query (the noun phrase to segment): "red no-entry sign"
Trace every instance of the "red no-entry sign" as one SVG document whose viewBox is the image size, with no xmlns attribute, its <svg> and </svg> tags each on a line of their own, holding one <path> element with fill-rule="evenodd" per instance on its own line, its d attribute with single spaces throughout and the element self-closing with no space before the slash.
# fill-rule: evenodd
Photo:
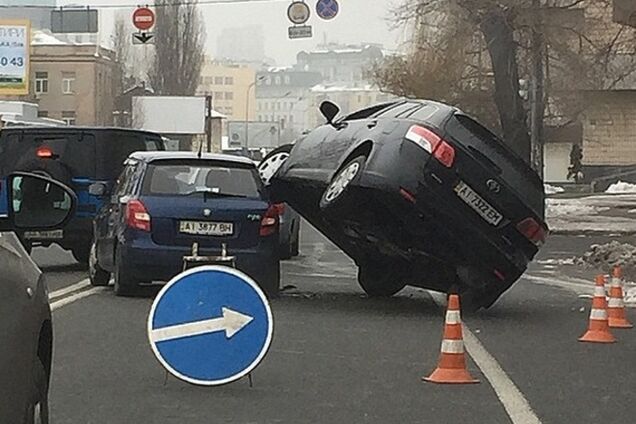
<svg viewBox="0 0 636 424">
<path fill-rule="evenodd" d="M 135 27 L 141 31 L 145 31 L 151 29 L 155 22 L 155 17 L 154 12 L 150 9 L 145 7 L 141 7 L 136 9 L 133 14 L 133 23 Z"/>
</svg>

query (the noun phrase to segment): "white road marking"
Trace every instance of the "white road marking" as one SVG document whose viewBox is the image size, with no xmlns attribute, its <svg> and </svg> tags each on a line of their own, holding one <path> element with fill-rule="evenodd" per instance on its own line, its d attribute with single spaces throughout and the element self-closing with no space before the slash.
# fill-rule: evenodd
<svg viewBox="0 0 636 424">
<path fill-rule="evenodd" d="M 106 290 L 106 287 L 93 287 L 91 289 L 79 292 L 51 303 L 51 311 L 54 311 L 77 301 L 87 297 L 98 293 Z"/>
<path fill-rule="evenodd" d="M 496 360 L 484 347 L 478 339 L 464 323 L 463 328 L 464 346 L 467 352 L 472 358 L 490 384 L 506 411 L 510 419 L 513 424 L 541 424 L 541 422 L 522 393 L 504 371 Z M 430 293 L 436 303 L 441 307 L 445 307 L 446 303 L 446 297 L 440 293 L 430 291 Z"/>
<path fill-rule="evenodd" d="M 90 281 L 87 279 L 85 279 L 73 285 L 71 285 L 63 288 L 49 293 L 49 299 L 52 300 L 66 295 L 73 292 L 78 291 L 82 289 L 90 286 Z"/>
<path fill-rule="evenodd" d="M 222 317 L 160 328 L 152 330 L 150 339 L 154 342 L 159 342 L 188 337 L 223 331 L 226 333 L 226 338 L 229 339 L 251 322 L 255 318 L 224 307 L 222 309 Z"/>
</svg>

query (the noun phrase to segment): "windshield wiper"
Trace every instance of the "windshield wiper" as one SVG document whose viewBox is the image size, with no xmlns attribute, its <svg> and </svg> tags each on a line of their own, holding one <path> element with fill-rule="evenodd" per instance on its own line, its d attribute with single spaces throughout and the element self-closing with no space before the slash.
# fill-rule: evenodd
<svg viewBox="0 0 636 424">
<path fill-rule="evenodd" d="M 245 198 L 248 196 L 243 195 L 226 193 L 218 192 L 211 190 L 207 189 L 203 189 L 201 190 L 197 190 L 186 193 L 185 192 L 185 196 L 190 196 L 196 194 L 204 194 L 205 197 L 215 197 L 220 198 L 224 197 L 239 198 Z"/>
</svg>

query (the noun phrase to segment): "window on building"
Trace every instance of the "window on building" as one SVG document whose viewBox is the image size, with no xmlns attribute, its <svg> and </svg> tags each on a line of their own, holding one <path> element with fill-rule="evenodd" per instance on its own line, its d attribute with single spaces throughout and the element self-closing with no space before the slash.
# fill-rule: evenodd
<svg viewBox="0 0 636 424">
<path fill-rule="evenodd" d="M 42 93 L 48 93 L 48 72 L 35 72 L 35 92 L 39 94 Z"/>
<path fill-rule="evenodd" d="M 224 78 L 222 77 L 214 77 L 214 84 L 217 85 L 222 85 L 224 80 Z"/>
<path fill-rule="evenodd" d="M 288 85 L 291 83 L 291 79 L 289 75 L 285 75 L 287 76 L 284 76 L 284 82 L 287 86 Z"/>
<path fill-rule="evenodd" d="M 48 117 L 48 111 L 40 110 L 39 110 L 37 114 L 37 116 L 41 118 L 45 118 Z"/>
<path fill-rule="evenodd" d="M 225 100 L 233 100 L 234 96 L 232 95 L 235 93 L 231 92 L 225 92 Z"/>
<path fill-rule="evenodd" d="M 224 98 L 224 93 L 222 92 L 214 92 L 214 94 L 213 98 L 216 100 L 223 100 Z"/>
<path fill-rule="evenodd" d="M 75 92 L 74 89 L 76 76 L 75 72 L 62 72 L 62 90 L 63 94 L 72 94 Z M 100 72 L 100 76 L 101 78 L 101 74 Z"/>
<path fill-rule="evenodd" d="M 232 115 L 233 113 L 233 107 L 226 107 L 225 109 L 225 113 L 229 115 Z"/>
<path fill-rule="evenodd" d="M 270 77 L 267 77 L 265 80 L 265 84 L 267 85 L 271 85 L 272 83 L 272 81 Z"/>
<path fill-rule="evenodd" d="M 276 76 L 275 79 L 275 84 L 277 85 L 281 85 L 281 78 L 280 76 Z"/>
<path fill-rule="evenodd" d="M 63 111 L 62 114 L 62 121 L 63 121 L 68 125 L 75 125 L 76 123 L 76 112 L 74 111 Z"/>
<path fill-rule="evenodd" d="M 234 83 L 234 78 L 232 77 L 225 77 L 225 85 L 233 85 Z"/>
</svg>

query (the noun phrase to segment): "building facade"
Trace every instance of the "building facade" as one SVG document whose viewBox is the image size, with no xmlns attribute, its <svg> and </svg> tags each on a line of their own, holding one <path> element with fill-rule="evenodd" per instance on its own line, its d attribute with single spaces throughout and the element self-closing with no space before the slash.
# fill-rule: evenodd
<svg viewBox="0 0 636 424">
<path fill-rule="evenodd" d="M 197 90 L 197 95 L 208 95 L 212 97 L 213 109 L 227 116 L 228 120 L 254 120 L 256 107 L 255 87 L 256 83 L 256 74 L 254 70 L 243 65 L 213 61 L 206 61 L 202 67 L 199 86 Z"/>
<path fill-rule="evenodd" d="M 322 75 L 317 72 L 307 72 L 289 67 L 285 68 L 271 68 L 257 73 L 256 100 L 256 121 L 275 123 L 279 126 L 281 133 L 281 144 L 292 142 L 296 137 L 309 128 L 306 118 L 310 99 L 310 89 L 322 81 Z"/>
<path fill-rule="evenodd" d="M 37 31 L 33 34 L 32 41 L 30 75 L 31 80 L 29 96 L 14 97 L 8 96 L 3 100 L 20 100 L 33 102 L 39 105 L 39 117 L 64 121 L 70 125 L 111 125 L 113 121 L 113 111 L 115 98 L 114 85 L 117 69 L 112 51 L 95 45 L 70 43 L 56 38 L 49 33 Z"/>
<path fill-rule="evenodd" d="M 373 64 L 381 60 L 384 56 L 382 46 L 369 44 L 365 45 L 348 45 L 326 44 L 328 45 L 319 46 L 316 50 L 308 52 L 304 51 L 297 53 L 297 69 L 312 72 L 317 72 L 321 74 L 324 81 L 330 82 L 357 83 L 368 82 L 367 74 Z"/>
</svg>

